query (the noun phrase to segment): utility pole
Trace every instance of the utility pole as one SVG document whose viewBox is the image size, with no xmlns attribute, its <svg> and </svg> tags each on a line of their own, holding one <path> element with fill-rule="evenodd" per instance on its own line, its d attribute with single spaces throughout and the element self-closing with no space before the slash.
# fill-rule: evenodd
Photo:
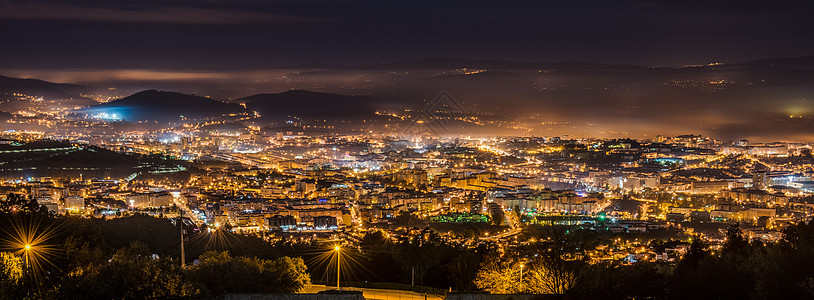
<svg viewBox="0 0 814 300">
<path fill-rule="evenodd" d="M 415 269 L 416 268 L 412 267 L 411 272 L 411 286 L 414 286 L 414 276 L 415 274 L 414 273 Z"/>
<path fill-rule="evenodd" d="M 29 267 L 30 269 L 29 259 L 31 246 L 27 244 L 26 244 L 24 249 L 24 253 L 26 266 L 26 272 L 28 272 Z"/>
<path fill-rule="evenodd" d="M 338 247 L 337 248 L 337 288 L 340 292 L 341 291 L 340 282 L 340 260 L 341 254 Z"/>
<path fill-rule="evenodd" d="M 180 233 L 181 241 L 180 239 L 181 261 L 181 265 L 183 269 L 185 266 L 185 256 L 184 241 L 184 237 L 183 216 L 183 208 L 179 207 L 180 213 L 179 217 Z"/>
</svg>

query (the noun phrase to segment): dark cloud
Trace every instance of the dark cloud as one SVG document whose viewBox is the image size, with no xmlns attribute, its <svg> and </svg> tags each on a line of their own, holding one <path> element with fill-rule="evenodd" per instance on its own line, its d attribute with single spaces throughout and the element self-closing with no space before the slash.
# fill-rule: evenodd
<svg viewBox="0 0 814 300">
<path fill-rule="evenodd" d="M 576 60 L 647 65 L 681 65 L 723 60 L 740 61 L 766 57 L 799 56 L 814 53 L 814 41 L 807 36 L 814 27 L 814 20 L 808 16 L 812 1 L 694 1 L 655 0 L 499 1 L 265 1 L 245 0 L 223 1 L 8 1 L 0 2 L 0 34 L 11 46 L 0 49 L 0 63 L 9 68 L 117 68 L 124 67 L 245 69 L 283 66 L 315 61 L 338 63 L 370 63 L 438 57 L 482 58 L 529 61 L 551 61 Z"/>
<path fill-rule="evenodd" d="M 0 13 L 0 19 L 5 20 L 30 21 L 77 21 L 107 23 L 136 23 L 201 24 L 255 24 L 289 22 L 308 22 L 321 21 L 313 18 L 276 14 L 271 12 L 228 9 L 223 9 L 208 7 L 170 6 L 117 6 L 82 5 L 59 3 L 29 2 L 3 4 Z"/>
</svg>

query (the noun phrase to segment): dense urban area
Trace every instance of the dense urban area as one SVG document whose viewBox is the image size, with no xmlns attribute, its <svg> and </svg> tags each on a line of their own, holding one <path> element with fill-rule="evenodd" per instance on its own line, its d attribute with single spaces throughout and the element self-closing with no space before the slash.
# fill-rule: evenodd
<svg viewBox="0 0 814 300">
<path fill-rule="evenodd" d="M 814 178 L 811 143 L 752 143 L 748 140 L 722 141 L 700 135 L 660 136 L 648 140 L 551 137 L 444 137 L 420 135 L 309 133 L 310 124 L 293 119 L 276 128 L 243 127 L 230 113 L 221 119 L 157 130 L 104 134 L 107 120 L 88 121 L 102 130 L 54 138 L 41 132 L 8 130 L 0 141 L 0 209 L 3 215 L 2 298 L 157 298 L 214 297 L 228 293 L 291 293 L 309 290 L 376 288 L 414 291 L 435 297 L 477 291 L 498 294 L 560 294 L 570 298 L 805 298 L 814 296 L 811 256 L 814 252 Z"/>
</svg>

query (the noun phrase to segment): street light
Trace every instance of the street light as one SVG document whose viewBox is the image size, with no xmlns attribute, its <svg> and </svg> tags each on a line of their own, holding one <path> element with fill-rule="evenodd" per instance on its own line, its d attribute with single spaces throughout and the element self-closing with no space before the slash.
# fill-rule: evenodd
<svg viewBox="0 0 814 300">
<path fill-rule="evenodd" d="M 26 271 L 29 267 L 29 259 L 31 248 L 32 248 L 30 244 L 25 244 L 24 249 L 24 254 L 26 261 Z"/>
<path fill-rule="evenodd" d="M 520 287 L 521 293 L 523 290 L 523 270 L 524 264 L 521 263 L 520 266 Z"/>
<path fill-rule="evenodd" d="M 334 249 L 336 251 L 337 255 L 337 290 L 338 288 L 341 292 L 340 281 L 340 258 L 341 250 L 340 246 L 335 246 Z"/>
</svg>

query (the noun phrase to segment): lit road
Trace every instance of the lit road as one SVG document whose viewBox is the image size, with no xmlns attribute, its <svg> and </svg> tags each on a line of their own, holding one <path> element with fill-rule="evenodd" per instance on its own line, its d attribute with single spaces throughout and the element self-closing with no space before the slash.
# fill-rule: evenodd
<svg viewBox="0 0 814 300">
<path fill-rule="evenodd" d="M 175 197 L 173 199 L 174 204 L 178 207 L 184 211 L 183 216 L 188 218 L 192 220 L 192 222 L 196 224 L 195 225 L 199 227 L 203 225 L 204 223 L 202 220 L 198 219 L 198 216 L 190 210 L 187 206 L 182 203 L 181 202 L 179 198 Z"/>
<path fill-rule="evenodd" d="M 421 300 L 425 299 L 425 295 L 410 291 L 379 289 L 368 288 L 348 287 L 343 287 L 343 290 L 362 291 L 364 299 L 391 300 L 398 300 L 402 299 L 407 300 Z M 312 285 L 311 287 L 300 292 L 303 293 L 317 293 L 326 290 L 326 285 Z M 426 294 L 426 299 L 444 299 L 444 296 L 430 294 Z M 335 287 L 330 287 L 330 289 L 335 289 Z"/>
<path fill-rule="evenodd" d="M 482 239 L 488 239 L 495 240 L 510 237 L 520 233 L 522 230 L 522 226 L 520 226 L 520 221 L 515 212 L 509 211 L 504 210 L 504 215 L 506 219 L 507 223 L 510 227 L 508 231 L 498 234 L 491 235 L 487 237 L 482 237 Z"/>
<path fill-rule="evenodd" d="M 647 199 L 639 198 L 631 198 L 634 200 L 638 201 L 654 203 L 658 203 L 658 201 L 656 200 Z"/>
</svg>

